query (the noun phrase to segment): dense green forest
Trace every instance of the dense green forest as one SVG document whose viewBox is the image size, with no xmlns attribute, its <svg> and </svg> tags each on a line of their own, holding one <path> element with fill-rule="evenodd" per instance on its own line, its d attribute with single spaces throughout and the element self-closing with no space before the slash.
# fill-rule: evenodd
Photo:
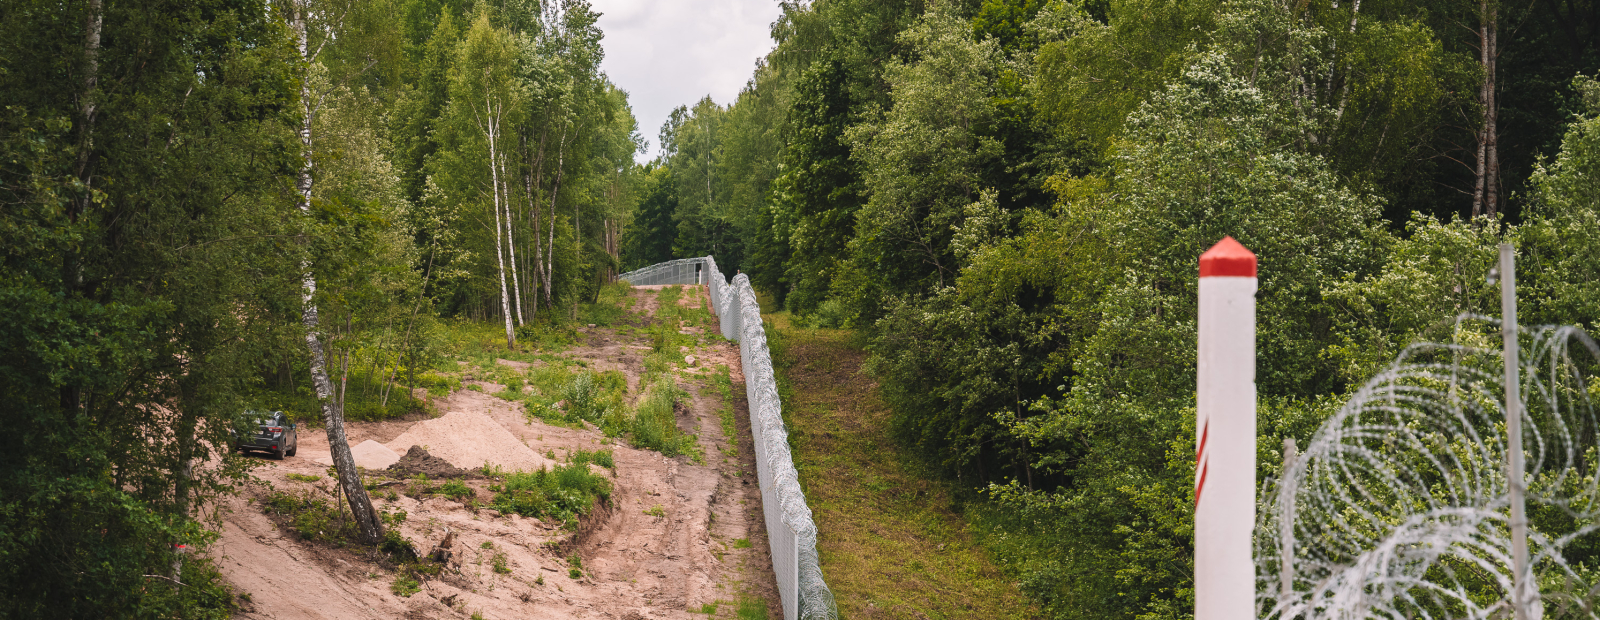
<svg viewBox="0 0 1600 620">
<path fill-rule="evenodd" d="M 660 157 L 640 167 L 633 158 L 645 144 L 624 92 L 605 77 L 597 12 L 583 0 L 12 0 L 0 5 L 0 417 L 12 439 L 0 454 L 0 617 L 227 617 L 230 598 L 208 562 L 172 549 L 213 540 L 203 502 L 243 481 L 247 468 L 219 449 L 243 407 L 291 407 L 328 426 L 407 412 L 453 321 L 495 321 L 509 347 L 571 321 L 617 272 L 672 258 L 712 254 L 726 273 L 743 272 L 799 325 L 856 329 L 871 348 L 869 368 L 894 412 L 894 434 L 928 474 L 952 482 L 988 548 L 1049 617 L 1181 618 L 1190 616 L 1196 256 L 1225 234 L 1259 254 L 1261 473 L 1272 474 L 1281 437 L 1304 439 L 1346 396 L 1412 340 L 1453 338 L 1457 313 L 1494 313 L 1494 289 L 1484 280 L 1501 240 L 1518 245 L 1524 323 L 1597 323 L 1600 305 L 1600 4 L 1593 0 L 1351 0 L 1284 3 L 1261 0 L 818 0 L 783 3 L 771 50 L 731 105 L 707 99 L 677 109 L 658 133 Z M 369 542 L 383 537 L 356 477 L 341 475 Z"/>
<path fill-rule="evenodd" d="M 216 536 L 203 502 L 245 480 L 246 461 L 227 453 L 228 433 L 245 407 L 280 407 L 343 438 L 343 420 L 392 416 L 414 407 L 409 389 L 441 350 L 441 320 L 472 319 L 503 322 L 508 344 L 569 319 L 616 270 L 622 225 L 633 207 L 639 139 L 627 98 L 598 68 L 603 55 L 597 13 L 583 0 L 480 2 L 441 0 L 166 0 L 41 2 L 21 0 L 0 5 L 0 166 L 0 418 L 12 435 L 0 463 L 0 617 L 227 617 L 232 603 L 210 564 L 173 546 L 202 547 Z M 340 480 L 367 543 L 385 539 L 346 449 L 339 463 Z"/>
<path fill-rule="evenodd" d="M 1178 618 L 1190 616 L 1197 255 L 1226 234 L 1260 255 L 1259 378 L 1262 476 L 1276 472 L 1282 437 L 1304 440 L 1346 397 L 1412 340 L 1485 337 L 1452 332 L 1460 312 L 1499 313 L 1486 277 L 1500 241 L 1518 245 L 1524 323 L 1596 323 L 1600 316 L 1600 39 L 1600 5 L 1594 2 L 1158 0 L 971 0 L 964 2 L 817 0 L 787 4 L 772 30 L 776 45 L 731 106 L 706 100 L 680 109 L 660 134 L 666 150 L 647 175 L 621 258 L 627 267 L 712 252 L 726 270 L 741 269 L 800 325 L 854 328 L 870 343 L 869 368 L 895 412 L 895 436 L 933 474 L 969 491 L 967 511 L 994 553 L 1051 618 Z"/>
</svg>

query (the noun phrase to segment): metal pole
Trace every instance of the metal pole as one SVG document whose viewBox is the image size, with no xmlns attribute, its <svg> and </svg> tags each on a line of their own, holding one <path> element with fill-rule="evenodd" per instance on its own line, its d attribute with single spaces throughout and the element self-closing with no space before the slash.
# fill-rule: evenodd
<svg viewBox="0 0 1600 620">
<path fill-rule="evenodd" d="M 1294 437 L 1285 437 L 1283 444 L 1283 469 L 1279 480 L 1280 532 L 1280 606 L 1289 600 L 1294 591 L 1293 584 L 1293 564 L 1295 543 L 1294 536 L 1294 488 L 1292 484 L 1291 472 L 1297 459 L 1297 447 Z"/>
<path fill-rule="evenodd" d="M 1529 620 L 1529 605 L 1534 597 L 1530 597 L 1527 542 L 1527 522 L 1525 512 L 1525 469 L 1521 424 L 1522 404 L 1520 398 L 1517 312 L 1514 249 L 1510 243 L 1499 244 L 1501 287 L 1505 407 L 1508 441 L 1508 478 L 1513 565 L 1513 590 L 1511 597 L 1515 620 Z"/>
</svg>

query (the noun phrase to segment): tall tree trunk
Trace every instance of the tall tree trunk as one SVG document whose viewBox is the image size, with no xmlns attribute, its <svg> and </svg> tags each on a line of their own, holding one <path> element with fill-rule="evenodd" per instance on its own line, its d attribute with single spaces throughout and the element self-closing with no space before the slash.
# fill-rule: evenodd
<svg viewBox="0 0 1600 620">
<path fill-rule="evenodd" d="M 552 307 L 553 303 L 551 291 L 553 284 L 553 261 L 554 237 L 556 226 L 556 209 L 559 193 L 564 175 L 564 148 L 566 144 L 568 129 L 563 127 L 562 136 L 558 143 L 558 161 L 555 173 L 555 180 L 550 205 L 550 224 L 546 250 L 546 259 L 544 272 L 545 280 L 545 298 L 547 307 Z"/>
<path fill-rule="evenodd" d="M 1482 76 L 1479 97 L 1482 113 L 1481 126 L 1477 139 L 1472 217 L 1492 216 L 1498 213 L 1499 201 L 1499 178 L 1496 79 L 1498 53 L 1497 40 L 1497 19 L 1498 7 L 1494 0 L 1480 0 L 1480 26 L 1478 30 Z"/>
<path fill-rule="evenodd" d="M 542 182 L 545 144 L 548 128 L 541 131 L 537 155 L 529 161 L 528 154 L 528 143 L 525 133 L 522 139 L 522 145 L 525 160 L 532 162 L 524 172 L 525 197 L 528 202 L 532 217 L 533 245 L 532 261 L 534 268 L 533 278 L 536 283 L 545 282 L 542 260 L 541 238 L 542 234 L 539 195 L 542 190 Z M 533 290 L 532 303 L 535 316 L 537 312 L 538 292 Z"/>
<path fill-rule="evenodd" d="M 409 351 L 409 338 L 424 296 L 426 288 L 431 278 L 431 269 L 436 248 L 436 238 L 435 245 L 430 246 L 430 256 L 423 283 L 419 289 L 419 293 L 402 342 L 401 355 Z M 390 375 L 387 386 L 384 392 L 382 401 L 385 406 L 394 381 L 398 366 Z M 409 382 L 408 391 L 414 388 L 414 369 L 415 365 L 414 361 L 407 366 L 412 378 Z"/>
<path fill-rule="evenodd" d="M 86 11 L 84 50 L 84 77 L 79 101 L 78 138 L 78 154 L 75 173 L 83 191 L 75 200 L 68 203 L 68 214 L 70 221 L 76 224 L 93 202 L 93 130 L 97 114 L 98 54 L 100 50 L 103 19 L 103 0 L 90 0 Z M 80 254 L 74 249 L 67 252 L 62 268 L 62 285 L 68 298 L 75 296 L 82 281 L 82 268 Z M 76 420 L 82 416 L 83 402 L 81 386 L 74 384 L 61 386 L 58 395 L 61 408 Z"/>
<path fill-rule="evenodd" d="M 502 311 L 503 315 L 508 349 L 514 349 L 516 345 L 511 305 L 506 278 L 505 250 L 503 246 L 501 224 L 501 210 L 499 169 L 496 164 L 497 156 L 496 134 L 498 129 L 496 111 L 486 94 L 486 102 L 484 126 L 490 153 L 490 166 L 492 186 L 492 199 L 494 211 L 496 252 Z"/>
<path fill-rule="evenodd" d="M 341 415 L 346 411 L 347 396 L 348 390 L 348 374 L 350 355 L 351 353 L 348 341 L 341 355 L 341 377 L 338 400 L 338 404 Z M 345 337 L 348 339 L 351 333 L 352 313 L 347 311 L 347 318 L 344 333 Z"/>
<path fill-rule="evenodd" d="M 503 162 L 506 154 L 497 152 L 498 156 L 490 164 L 498 166 L 499 172 L 496 176 L 496 183 L 503 195 L 504 213 L 504 223 L 506 234 L 506 243 L 511 273 L 511 278 L 515 307 L 516 321 L 519 326 L 524 324 L 525 320 L 521 296 L 521 288 L 513 230 L 511 191 L 511 179 L 507 176 Z"/>
<path fill-rule="evenodd" d="M 310 357 L 310 371 L 326 430 L 328 442 L 340 483 L 357 525 L 359 542 L 376 545 L 383 537 L 383 527 L 362 483 L 345 433 L 343 412 L 334 404 L 333 387 L 327 372 L 325 351 L 320 338 L 318 311 L 314 301 L 317 285 L 310 261 L 301 264 L 303 275 L 302 303 L 303 307 L 302 321 Z M 308 219 L 311 214 L 310 205 L 314 181 L 312 127 L 315 111 L 309 83 L 302 79 L 300 94 L 303 115 L 299 135 L 302 146 L 302 163 L 297 182 L 299 208 Z M 316 60 L 308 54 L 306 15 L 307 8 L 302 0 L 293 4 L 292 29 L 302 61 L 309 65 Z"/>
</svg>

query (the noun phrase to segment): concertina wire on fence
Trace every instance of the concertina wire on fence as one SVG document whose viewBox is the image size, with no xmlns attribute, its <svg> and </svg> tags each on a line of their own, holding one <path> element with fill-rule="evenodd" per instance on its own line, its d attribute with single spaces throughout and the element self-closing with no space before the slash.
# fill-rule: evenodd
<svg viewBox="0 0 1600 620">
<path fill-rule="evenodd" d="M 793 465 L 767 341 L 756 297 L 747 276 L 739 273 L 730 282 L 724 278 L 712 256 L 667 261 L 617 276 L 634 285 L 708 285 L 710 298 L 724 337 L 738 342 L 745 380 L 764 517 L 785 620 L 837 620 L 838 614 L 834 599 L 821 574 L 816 547 L 816 528 Z"/>
</svg>

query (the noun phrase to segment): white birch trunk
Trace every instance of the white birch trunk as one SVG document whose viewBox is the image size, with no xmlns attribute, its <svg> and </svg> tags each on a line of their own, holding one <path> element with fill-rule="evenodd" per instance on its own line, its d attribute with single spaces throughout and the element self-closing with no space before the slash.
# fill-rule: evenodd
<svg viewBox="0 0 1600 620">
<path fill-rule="evenodd" d="M 492 200 L 494 211 L 496 253 L 500 291 L 500 296 L 508 349 L 515 349 L 515 336 L 506 276 L 505 255 L 500 215 L 501 211 L 498 168 L 495 162 L 497 155 L 497 143 L 498 119 L 495 110 L 486 93 L 484 128 L 490 153 L 490 166 L 492 186 Z"/>
<path fill-rule="evenodd" d="M 362 484 L 345 434 L 343 412 L 334 403 L 333 385 L 327 373 L 326 354 L 320 338 L 318 311 L 314 301 L 317 285 L 310 261 L 301 264 L 303 275 L 302 287 L 303 321 L 310 358 L 310 371 L 326 430 L 329 445 L 341 486 L 357 525 L 360 543 L 375 544 L 383 539 L 383 527 Z M 302 146 L 302 166 L 297 179 L 298 206 L 303 214 L 309 217 L 313 185 L 313 144 L 312 127 L 315 111 L 309 83 L 302 79 L 300 95 L 303 115 L 299 136 Z M 292 28 L 301 57 L 308 65 L 316 59 L 308 53 L 306 18 L 307 8 L 303 1 L 293 4 Z"/>
</svg>

